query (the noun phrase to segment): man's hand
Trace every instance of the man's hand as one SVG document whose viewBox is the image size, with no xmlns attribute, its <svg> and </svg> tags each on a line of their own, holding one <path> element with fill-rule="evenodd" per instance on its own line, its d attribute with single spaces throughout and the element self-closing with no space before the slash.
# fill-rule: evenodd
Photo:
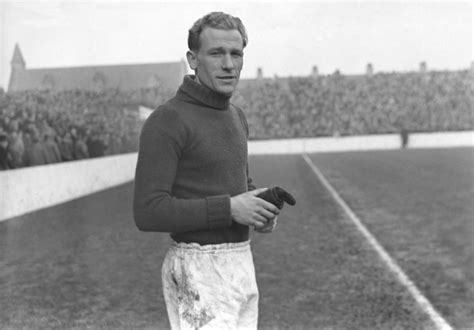
<svg viewBox="0 0 474 330">
<path fill-rule="evenodd" d="M 231 213 L 233 220 L 241 224 L 249 226 L 254 226 L 256 229 L 264 227 L 266 223 L 273 220 L 279 213 L 279 209 L 274 205 L 260 198 L 255 196 L 269 188 L 261 188 L 232 197 L 231 198 Z"/>
<path fill-rule="evenodd" d="M 256 232 L 265 234 L 273 232 L 275 230 L 277 223 L 277 217 L 276 217 L 272 220 L 271 220 L 261 228 L 255 228 L 255 230 Z"/>
</svg>

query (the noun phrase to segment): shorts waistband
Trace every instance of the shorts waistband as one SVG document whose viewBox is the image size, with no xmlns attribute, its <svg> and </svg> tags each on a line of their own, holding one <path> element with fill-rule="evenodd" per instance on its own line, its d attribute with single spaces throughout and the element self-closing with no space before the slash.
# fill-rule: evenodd
<svg viewBox="0 0 474 330">
<path fill-rule="evenodd" d="M 225 243 L 217 244 L 201 245 L 197 243 L 184 243 L 180 242 L 180 243 L 173 241 L 172 244 L 172 248 L 180 250 L 186 250 L 187 252 L 204 253 L 214 253 L 234 251 L 236 252 L 241 251 L 247 251 L 250 247 L 250 240 L 246 240 L 248 241 L 233 243 Z"/>
</svg>

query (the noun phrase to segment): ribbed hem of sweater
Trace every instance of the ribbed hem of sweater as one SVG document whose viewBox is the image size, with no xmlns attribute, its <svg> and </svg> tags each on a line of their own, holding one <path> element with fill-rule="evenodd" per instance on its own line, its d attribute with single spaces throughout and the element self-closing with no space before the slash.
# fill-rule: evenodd
<svg viewBox="0 0 474 330">
<path fill-rule="evenodd" d="M 186 75 L 183 79 L 183 83 L 179 89 L 182 93 L 183 92 L 195 100 L 202 104 L 215 109 L 221 110 L 225 110 L 229 108 L 230 100 L 230 96 L 225 95 L 217 93 L 206 87 L 200 84 L 195 81 L 195 75 Z"/>
<path fill-rule="evenodd" d="M 211 196 L 206 198 L 207 203 L 207 207 L 208 223 L 209 229 L 213 229 L 227 227 L 231 225 L 230 195 L 221 195 L 219 196 Z"/>
</svg>

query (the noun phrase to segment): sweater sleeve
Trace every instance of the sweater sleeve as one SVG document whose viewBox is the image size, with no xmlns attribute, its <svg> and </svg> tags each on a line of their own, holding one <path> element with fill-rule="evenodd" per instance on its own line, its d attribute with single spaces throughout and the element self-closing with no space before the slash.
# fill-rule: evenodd
<svg viewBox="0 0 474 330">
<path fill-rule="evenodd" d="M 180 156 L 186 144 L 186 130 L 178 115 L 172 110 L 159 108 L 148 118 L 143 127 L 140 137 L 140 143 L 135 178 L 133 209 L 135 222 L 139 230 L 148 231 L 177 233 L 226 227 L 231 225 L 230 195 L 210 196 L 198 199 L 181 199 L 171 194 Z"/>
<path fill-rule="evenodd" d="M 236 106 L 235 106 L 241 122 L 244 128 L 246 133 L 247 139 L 248 141 L 249 135 L 249 130 L 248 123 L 246 119 L 245 115 L 242 109 Z M 248 162 L 246 167 L 247 183 L 247 187 L 248 191 L 254 190 L 257 189 L 257 188 L 249 174 L 249 169 Z"/>
</svg>

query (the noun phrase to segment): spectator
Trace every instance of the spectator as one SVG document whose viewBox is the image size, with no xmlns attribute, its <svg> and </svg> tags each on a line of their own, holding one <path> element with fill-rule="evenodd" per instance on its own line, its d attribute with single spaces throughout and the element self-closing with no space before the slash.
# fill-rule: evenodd
<svg viewBox="0 0 474 330">
<path fill-rule="evenodd" d="M 12 168 L 11 165 L 11 158 L 8 149 L 8 142 L 7 135 L 3 133 L 0 133 L 0 170 L 6 170 Z"/>
<path fill-rule="evenodd" d="M 78 131 L 77 133 L 75 142 L 74 147 L 74 156 L 76 160 L 79 160 L 89 158 L 89 154 L 87 145 L 84 140 L 84 135 L 82 132 Z"/>
<path fill-rule="evenodd" d="M 22 131 L 21 131 L 14 130 L 10 132 L 9 146 L 10 154 L 11 154 L 12 168 L 20 168 L 24 166 L 24 162 L 25 146 L 23 140 L 23 135 Z"/>
<path fill-rule="evenodd" d="M 27 144 L 25 147 L 25 157 L 26 155 L 25 163 L 29 166 L 44 165 L 48 163 L 45 146 L 41 139 L 39 133 L 36 129 L 32 129 L 29 135 L 31 139 L 31 144 Z"/>
<path fill-rule="evenodd" d="M 400 131 L 401 145 L 401 146 L 404 150 L 406 148 L 408 144 L 409 134 L 408 130 L 404 127 L 402 127 Z"/>
<path fill-rule="evenodd" d="M 52 131 L 48 131 L 45 135 L 45 142 L 44 140 L 46 155 L 47 163 L 49 164 L 61 162 L 61 156 L 58 145 L 54 139 L 54 134 Z"/>
<path fill-rule="evenodd" d="M 60 140 L 59 147 L 60 152 L 62 161 L 70 161 L 74 159 L 73 152 L 74 154 L 74 146 L 72 138 L 70 132 L 66 132 Z"/>
<path fill-rule="evenodd" d="M 91 133 L 90 137 L 87 140 L 87 145 L 89 153 L 90 158 L 100 157 L 104 156 L 106 147 L 100 136 L 96 133 Z"/>
<path fill-rule="evenodd" d="M 109 142 L 109 146 L 108 150 L 110 154 L 119 154 L 121 151 L 121 139 L 119 135 L 115 133 L 111 133 L 113 134 L 110 134 Z"/>
</svg>

